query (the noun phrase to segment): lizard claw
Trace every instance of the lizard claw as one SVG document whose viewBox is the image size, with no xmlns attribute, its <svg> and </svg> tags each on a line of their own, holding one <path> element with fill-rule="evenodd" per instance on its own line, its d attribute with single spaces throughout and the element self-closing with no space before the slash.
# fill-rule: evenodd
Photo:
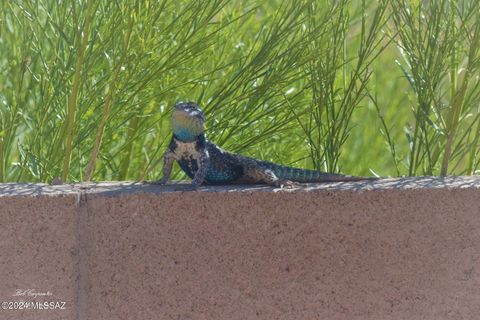
<svg viewBox="0 0 480 320">
<path fill-rule="evenodd" d="M 294 182 L 289 180 L 285 180 L 279 179 L 274 182 L 274 186 L 280 188 L 293 188 L 299 185 Z"/>
<path fill-rule="evenodd" d="M 199 185 L 198 184 L 190 183 L 192 184 L 181 185 L 181 189 L 179 188 L 175 189 L 177 190 L 186 191 L 196 191 L 198 189 Z"/>
<path fill-rule="evenodd" d="M 145 182 L 152 185 L 165 185 L 167 183 L 167 179 L 163 179 L 163 177 L 161 180 L 151 181 Z"/>
</svg>

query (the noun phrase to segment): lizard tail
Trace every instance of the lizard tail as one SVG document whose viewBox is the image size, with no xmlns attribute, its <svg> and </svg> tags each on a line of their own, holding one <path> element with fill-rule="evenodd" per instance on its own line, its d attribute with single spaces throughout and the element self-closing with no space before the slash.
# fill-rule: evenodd
<svg viewBox="0 0 480 320">
<path fill-rule="evenodd" d="M 284 180 L 288 180 L 296 182 L 336 182 L 355 181 L 372 180 L 376 180 L 379 178 L 373 177 L 365 177 L 345 175 L 341 174 L 327 173 L 314 170 L 310 170 L 297 168 L 289 167 L 267 162 L 263 162 L 262 165 L 269 169 L 273 171 L 276 176 L 280 179 Z"/>
</svg>

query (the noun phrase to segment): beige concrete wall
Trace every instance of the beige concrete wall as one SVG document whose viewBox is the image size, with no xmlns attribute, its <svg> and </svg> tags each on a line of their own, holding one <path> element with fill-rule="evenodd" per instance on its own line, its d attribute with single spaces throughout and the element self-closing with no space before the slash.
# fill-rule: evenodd
<svg viewBox="0 0 480 320">
<path fill-rule="evenodd" d="M 66 310 L 0 310 L 0 319 L 368 319 L 475 319 L 480 313 L 480 178 L 414 178 L 361 183 L 312 184 L 296 190 L 280 191 L 267 187 L 205 187 L 195 192 L 182 192 L 182 186 L 152 186 L 109 183 L 86 186 L 0 185 L 0 301 L 43 301 L 66 302 Z M 29 289 L 36 293 L 49 292 L 47 297 L 15 296 L 16 291 Z"/>
</svg>

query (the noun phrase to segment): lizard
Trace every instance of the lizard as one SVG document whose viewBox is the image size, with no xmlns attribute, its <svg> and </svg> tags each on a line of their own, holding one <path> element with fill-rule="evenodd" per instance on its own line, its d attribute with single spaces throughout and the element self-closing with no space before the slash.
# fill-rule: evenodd
<svg viewBox="0 0 480 320">
<path fill-rule="evenodd" d="M 173 109 L 172 120 L 172 127 L 173 135 L 163 157 L 163 177 L 159 180 L 152 183 L 157 184 L 167 184 L 175 160 L 181 168 L 192 180 L 191 187 L 196 188 L 203 184 L 214 185 L 237 184 L 267 184 L 277 187 L 292 186 L 297 183 L 314 182 L 343 182 L 379 179 L 375 177 L 363 177 L 321 172 L 319 171 L 295 168 L 252 158 L 224 150 L 212 142 L 206 139 L 205 132 L 206 117 L 200 107 L 195 102 L 182 102 L 175 105 Z"/>
</svg>

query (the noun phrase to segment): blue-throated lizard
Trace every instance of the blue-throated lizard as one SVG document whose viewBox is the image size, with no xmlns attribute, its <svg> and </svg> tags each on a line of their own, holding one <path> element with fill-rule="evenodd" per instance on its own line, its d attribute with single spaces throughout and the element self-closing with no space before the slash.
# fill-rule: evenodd
<svg viewBox="0 0 480 320">
<path fill-rule="evenodd" d="M 255 159 L 226 151 L 206 139 L 205 134 L 205 116 L 199 106 L 191 102 L 179 103 L 175 105 L 172 117 L 173 136 L 163 158 L 163 176 L 161 180 L 154 182 L 158 184 L 164 184 L 168 181 L 174 161 L 177 161 L 180 167 L 192 180 L 192 187 L 197 187 L 203 184 L 255 184 L 262 183 L 280 187 L 290 185 L 296 182 L 327 182 L 371 180 L 378 178 L 372 177 L 362 177 L 343 175 L 289 167 L 270 162 Z"/>
</svg>

